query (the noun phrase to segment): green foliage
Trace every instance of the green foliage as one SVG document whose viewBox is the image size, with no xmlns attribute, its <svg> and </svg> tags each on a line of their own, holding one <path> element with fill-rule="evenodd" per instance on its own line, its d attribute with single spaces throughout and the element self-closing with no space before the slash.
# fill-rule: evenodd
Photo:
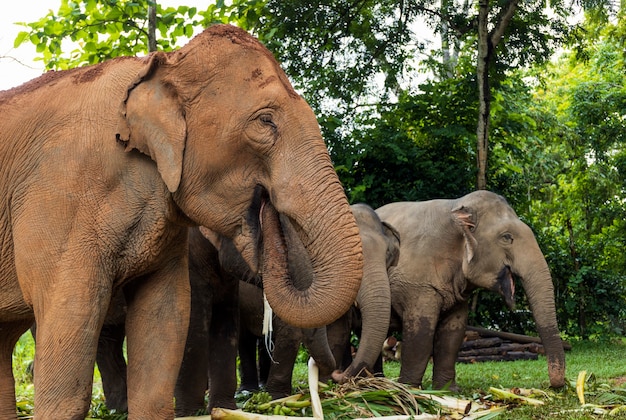
<svg viewBox="0 0 626 420">
<path fill-rule="evenodd" d="M 472 145 L 475 139 L 473 120 L 475 115 L 474 84 L 471 78 L 426 83 L 421 86 L 422 92 L 414 95 L 402 94 L 396 104 L 389 104 L 379 107 L 380 115 L 368 115 L 351 134 L 350 138 L 337 145 L 331 143 L 331 152 L 339 174 L 348 192 L 351 202 L 365 202 L 376 208 L 392 201 L 417 200 L 459 196 L 471 191 L 474 174 L 472 167 L 474 156 Z"/>
<path fill-rule="evenodd" d="M 233 23 L 252 31 L 275 53 L 293 82 L 315 109 L 333 160 L 351 202 L 366 202 L 375 207 L 392 201 L 461 196 L 474 188 L 477 96 L 475 69 L 476 35 L 476 10 L 453 2 L 335 1 L 219 0 L 201 10 L 185 6 L 163 8 L 156 3 L 156 28 L 158 49 L 167 50 L 212 22 Z M 551 268 L 555 286 L 559 324 L 566 335 L 585 337 L 618 335 L 624 332 L 626 293 L 624 239 L 626 235 L 626 158 L 624 121 L 626 113 L 625 53 L 626 19 L 606 1 L 581 1 L 586 8 L 586 22 L 570 28 L 564 22 L 572 10 L 559 2 L 550 2 L 551 16 L 547 16 L 545 2 L 521 2 L 503 36 L 490 72 L 492 101 L 488 185 L 493 190 L 504 195 L 537 236 Z M 148 47 L 148 0 L 62 0 L 59 9 L 34 22 L 23 24 L 26 30 L 17 35 L 15 45 L 34 42 L 47 68 L 60 69 L 101 61 L 114 56 L 145 54 Z M 493 322 L 519 331 L 531 329 L 523 296 L 518 296 L 518 313 L 505 310 L 499 296 L 481 292 L 473 320 L 483 323 Z M 446 58 L 443 50 L 429 51 L 422 41 L 423 26 L 417 24 L 425 15 L 434 35 L 447 38 L 450 57 Z M 572 52 L 545 66 L 539 66 L 566 40 L 572 43 Z M 493 3 L 489 20 L 494 25 L 507 2 Z"/>
<path fill-rule="evenodd" d="M 158 49 L 171 50 L 176 44 L 178 38 L 192 36 L 195 28 L 200 22 L 196 8 L 184 6 L 163 8 L 150 0 L 108 0 L 104 1 L 88 0 L 62 0 L 57 12 L 52 11 L 37 21 L 22 24 L 27 30 L 19 33 L 14 43 L 16 47 L 29 41 L 37 46 L 38 60 L 43 60 L 48 69 L 63 69 L 100 62 L 106 59 L 121 56 L 144 54 L 149 51 L 148 5 L 156 5 L 158 18 L 155 29 L 160 36 L 157 40 Z"/>
</svg>

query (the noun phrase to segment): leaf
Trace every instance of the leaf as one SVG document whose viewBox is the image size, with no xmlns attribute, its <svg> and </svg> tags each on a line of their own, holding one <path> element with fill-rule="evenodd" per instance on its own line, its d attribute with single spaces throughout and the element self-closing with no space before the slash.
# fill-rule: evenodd
<svg viewBox="0 0 626 420">
<path fill-rule="evenodd" d="M 20 46 L 23 43 L 29 38 L 30 33 L 26 31 L 20 31 L 16 37 L 14 41 L 13 47 L 16 48 Z"/>
</svg>

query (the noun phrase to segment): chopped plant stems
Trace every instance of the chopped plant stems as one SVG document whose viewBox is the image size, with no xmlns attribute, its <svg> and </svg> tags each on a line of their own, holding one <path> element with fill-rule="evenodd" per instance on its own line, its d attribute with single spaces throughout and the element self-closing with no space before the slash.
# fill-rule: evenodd
<svg viewBox="0 0 626 420">
<path fill-rule="evenodd" d="M 495 407 L 491 402 L 488 406 L 471 400 L 455 398 L 448 391 L 438 390 L 422 390 L 405 385 L 384 377 L 372 377 L 353 378 L 342 384 L 322 384 L 318 382 L 315 373 L 309 377 L 312 391 L 308 394 L 301 394 L 270 401 L 268 393 L 258 392 L 243 405 L 245 411 L 254 410 L 256 414 L 271 415 L 293 415 L 283 409 L 298 404 L 299 410 L 294 410 L 294 415 L 318 419 L 358 419 L 375 417 L 389 420 L 450 418 L 455 419 L 491 419 L 507 408 L 506 406 Z M 227 414 L 231 416 L 242 416 L 241 411 L 232 412 L 217 412 L 218 418 L 247 419 L 262 419 L 266 417 L 218 417 Z M 320 403 L 319 414 L 312 416 L 314 395 L 318 396 Z M 531 401 L 530 397 L 520 397 Z"/>
<path fill-rule="evenodd" d="M 495 399 L 514 403 L 527 404 L 535 406 L 543 405 L 545 403 L 542 401 L 534 398 L 526 397 L 522 395 L 518 395 L 511 391 L 497 388 L 493 387 L 489 387 L 489 391 L 495 398 Z"/>
<path fill-rule="evenodd" d="M 576 383 L 576 391 L 579 401 L 581 405 L 585 405 L 585 401 L 584 392 L 586 376 L 586 371 L 584 370 L 579 372 Z"/>
<path fill-rule="evenodd" d="M 210 419 L 237 420 L 285 420 L 297 418 L 297 419 L 316 420 L 312 417 L 299 417 L 280 415 L 266 415 L 255 413 L 251 413 L 240 410 L 234 410 L 219 408 L 214 408 L 211 413 Z"/>
<path fill-rule="evenodd" d="M 308 363 L 308 381 L 310 392 L 313 417 L 320 419 L 324 419 L 323 410 L 318 391 L 319 387 L 318 385 L 319 381 L 319 369 L 316 364 L 313 358 L 310 356 Z"/>
</svg>

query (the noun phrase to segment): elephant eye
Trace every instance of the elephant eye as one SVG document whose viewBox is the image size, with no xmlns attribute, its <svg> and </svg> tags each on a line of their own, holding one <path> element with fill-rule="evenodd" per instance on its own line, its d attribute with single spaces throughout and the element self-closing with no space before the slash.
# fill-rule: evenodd
<svg viewBox="0 0 626 420">
<path fill-rule="evenodd" d="M 259 118 L 259 119 L 263 124 L 267 125 L 274 131 L 276 131 L 277 127 L 275 123 L 273 122 L 272 117 L 270 114 L 262 114 Z"/>
<path fill-rule="evenodd" d="M 514 236 L 509 233 L 505 233 L 501 235 L 501 237 L 502 241 L 507 244 L 512 244 L 514 239 L 513 237 Z"/>
</svg>

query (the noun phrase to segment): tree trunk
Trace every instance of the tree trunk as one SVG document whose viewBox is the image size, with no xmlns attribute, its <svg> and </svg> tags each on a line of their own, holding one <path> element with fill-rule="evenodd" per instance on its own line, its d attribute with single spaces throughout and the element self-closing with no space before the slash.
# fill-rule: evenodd
<svg viewBox="0 0 626 420">
<path fill-rule="evenodd" d="M 149 52 L 153 52 L 157 50 L 156 33 L 156 0 L 148 6 L 148 42 Z"/>
<path fill-rule="evenodd" d="M 490 94 L 488 70 L 491 53 L 491 48 L 488 29 L 489 0 L 479 0 L 478 28 L 478 48 L 477 71 L 477 77 L 479 100 L 479 111 L 477 129 L 477 180 L 476 189 L 481 190 L 486 189 L 486 175 L 488 144 L 488 140 L 490 105 Z"/>
<path fill-rule="evenodd" d="M 495 48 L 502 38 L 505 30 L 516 11 L 519 0 L 509 0 L 501 8 L 495 27 L 491 33 L 488 29 L 489 13 L 490 9 L 489 0 L 479 0 L 478 27 L 478 44 L 477 77 L 479 100 L 479 113 L 477 127 L 477 181 L 476 188 L 479 190 L 487 188 L 486 177 L 488 154 L 488 144 L 490 120 L 490 100 L 489 67 L 495 55 Z"/>
</svg>

